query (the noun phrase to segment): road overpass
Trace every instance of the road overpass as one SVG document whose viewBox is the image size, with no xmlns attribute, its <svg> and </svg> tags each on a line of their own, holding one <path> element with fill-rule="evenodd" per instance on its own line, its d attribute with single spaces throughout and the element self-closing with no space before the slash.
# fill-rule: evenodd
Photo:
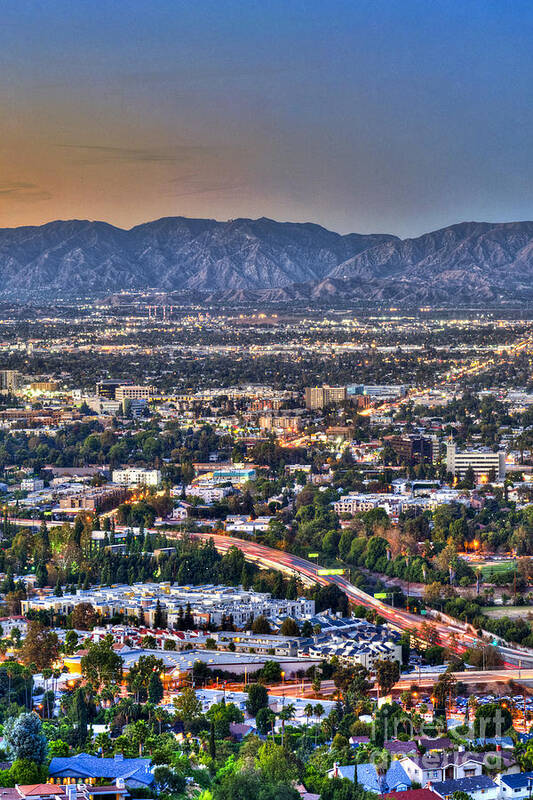
<svg viewBox="0 0 533 800">
<path fill-rule="evenodd" d="M 443 622 L 438 619 L 418 615 L 399 609 L 395 609 L 358 588 L 341 575 L 320 575 L 319 571 L 324 568 L 308 560 L 290 553 L 265 546 L 252 541 L 235 538 L 218 533 L 208 533 L 187 533 L 193 538 L 205 541 L 212 539 L 217 550 L 223 554 L 232 547 L 236 547 L 242 551 L 247 561 L 265 569 L 275 569 L 299 577 L 306 585 L 318 584 L 324 586 L 335 584 L 344 592 L 352 604 L 359 604 L 372 609 L 397 629 L 413 634 L 424 640 L 427 636 L 427 627 L 430 627 L 438 644 L 460 654 L 479 641 L 470 627 L 460 621 L 450 622 Z M 522 648 L 504 646 L 500 644 L 497 648 L 504 662 L 505 669 L 533 667 L 533 652 Z M 9 521 L 20 526 L 31 527 L 40 524 L 38 520 L 13 518 Z M 150 533 L 165 533 L 168 538 L 179 538 L 184 535 L 176 531 L 157 529 L 146 529 Z M 124 531 L 126 526 L 116 526 L 117 531 Z"/>
</svg>

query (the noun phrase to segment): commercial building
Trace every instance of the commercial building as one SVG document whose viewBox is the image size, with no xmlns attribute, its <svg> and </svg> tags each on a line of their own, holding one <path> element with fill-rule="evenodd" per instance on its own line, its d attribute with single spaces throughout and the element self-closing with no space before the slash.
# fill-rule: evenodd
<svg viewBox="0 0 533 800">
<path fill-rule="evenodd" d="M 469 468 L 473 469 L 477 482 L 489 481 L 492 473 L 496 481 L 502 481 L 505 477 L 505 467 L 506 451 L 500 450 L 495 452 L 487 448 L 471 449 L 459 451 L 454 442 L 447 442 L 447 469 L 454 477 L 463 478 Z"/>
<path fill-rule="evenodd" d="M 96 385 L 96 395 L 109 400 L 116 400 L 116 391 L 120 386 L 131 385 L 132 382 L 124 379 L 105 379 L 100 381 Z"/>
<path fill-rule="evenodd" d="M 404 434 L 385 437 L 384 444 L 389 445 L 395 453 L 399 461 L 404 464 L 412 466 L 418 464 L 433 464 L 437 461 L 439 454 L 438 438 L 413 434 Z"/>
<path fill-rule="evenodd" d="M 39 381 L 30 383 L 30 390 L 34 392 L 48 393 L 55 392 L 59 391 L 59 383 L 55 381 Z"/>
<path fill-rule="evenodd" d="M 154 396 L 155 392 L 154 387 L 150 385 L 149 386 L 133 385 L 119 385 L 115 391 L 115 399 L 119 401 L 140 399 L 149 400 Z"/>
<path fill-rule="evenodd" d="M 122 486 L 132 487 L 151 486 L 156 486 L 160 484 L 161 480 L 161 471 L 156 469 L 149 470 L 144 468 L 126 467 L 127 468 L 113 470 L 112 475 L 113 482 Z"/>
</svg>

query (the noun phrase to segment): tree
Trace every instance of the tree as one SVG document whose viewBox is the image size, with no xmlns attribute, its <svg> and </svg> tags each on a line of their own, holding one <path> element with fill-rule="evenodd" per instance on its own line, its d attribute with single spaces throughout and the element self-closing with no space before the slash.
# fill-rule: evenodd
<svg viewBox="0 0 533 800">
<path fill-rule="evenodd" d="M 47 743 L 46 738 L 42 732 L 42 724 L 40 718 L 34 713 L 23 713 L 19 717 L 8 719 L 4 726 L 4 737 L 15 760 L 24 759 L 40 764 L 45 761 L 47 753 Z"/>
<path fill-rule="evenodd" d="M 175 712 L 179 719 L 184 722 L 190 722 L 201 716 L 202 708 L 202 703 L 198 700 L 195 690 L 187 686 L 173 701 Z"/>
<path fill-rule="evenodd" d="M 130 669 L 127 678 L 127 683 L 130 691 L 135 692 L 136 702 L 144 702 L 148 696 L 148 688 L 151 677 L 155 672 L 159 675 L 163 672 L 164 664 L 162 660 L 157 658 L 153 655 L 143 655 L 138 660 Z"/>
<path fill-rule="evenodd" d="M 275 714 L 270 708 L 266 707 L 262 707 L 257 711 L 256 718 L 256 723 L 257 729 L 260 734 L 264 736 L 268 735 L 269 731 L 271 730 L 272 724 L 275 719 Z"/>
<path fill-rule="evenodd" d="M 272 630 L 267 618 L 263 615 L 260 615 L 253 621 L 251 629 L 254 634 L 271 634 Z"/>
<path fill-rule="evenodd" d="M 260 678 L 261 682 L 266 684 L 271 683 L 278 683 L 281 679 L 281 667 L 279 662 L 267 660 L 264 665 L 260 672 Z"/>
<path fill-rule="evenodd" d="M 163 686 L 160 676 L 157 672 L 153 672 L 149 679 L 148 688 L 148 697 L 149 701 L 155 705 L 161 702 L 164 693 Z"/>
<path fill-rule="evenodd" d="M 476 710 L 474 722 L 474 729 L 476 736 L 482 738 L 499 737 L 503 736 L 508 729 L 512 727 L 512 716 L 507 704 L 495 702 L 481 705 Z"/>
<path fill-rule="evenodd" d="M 434 705 L 434 712 L 436 716 L 446 717 L 446 704 L 451 698 L 455 692 L 457 681 L 453 674 L 445 672 L 439 678 L 433 689 Z"/>
<path fill-rule="evenodd" d="M 43 764 L 39 764 L 27 758 L 15 760 L 8 771 L 10 783 L 17 785 L 29 785 L 42 782 L 46 780 L 47 770 Z"/>
<path fill-rule="evenodd" d="M 91 630 L 96 624 L 98 620 L 98 616 L 92 604 L 88 602 L 81 602 L 75 606 L 71 614 L 71 625 L 73 629 L 82 630 Z"/>
<path fill-rule="evenodd" d="M 33 663 L 37 666 L 38 670 L 48 667 L 57 659 L 59 651 L 59 645 L 57 635 L 37 620 L 33 620 L 28 623 L 27 633 L 21 651 L 21 659 L 24 664 L 29 665 Z"/>
<path fill-rule="evenodd" d="M 65 635 L 64 648 L 65 653 L 72 655 L 76 650 L 78 643 L 79 638 L 77 633 L 73 630 L 68 630 Z"/>
<path fill-rule="evenodd" d="M 268 707 L 268 692 L 265 686 L 258 683 L 254 683 L 249 685 L 247 690 L 248 694 L 248 699 L 246 703 L 246 707 L 249 714 L 254 717 L 260 709 Z"/>
<path fill-rule="evenodd" d="M 163 629 L 166 625 L 166 616 L 163 610 L 159 599 L 157 599 L 155 612 L 154 615 L 154 628 L 159 629 Z"/>
<path fill-rule="evenodd" d="M 280 630 L 280 634 L 284 636 L 300 636 L 300 630 L 298 625 L 295 620 L 290 617 L 286 617 L 281 626 Z"/>
<path fill-rule="evenodd" d="M 298 768 L 296 760 L 292 753 L 287 749 L 271 740 L 269 740 L 259 748 L 257 756 L 257 764 L 263 776 L 269 781 L 285 784 L 289 784 L 298 779 Z"/>
<path fill-rule="evenodd" d="M 226 773 L 217 785 L 213 785 L 213 800 L 262 800 L 300 800 L 300 794 L 289 784 L 276 783 L 266 780 L 260 771 L 252 770 L 241 770 Z"/>
<path fill-rule="evenodd" d="M 112 637 L 108 635 L 99 642 L 90 644 L 87 654 L 82 657 L 81 662 L 82 674 L 86 680 L 92 683 L 98 692 L 105 685 L 119 682 L 122 676 L 122 659 L 113 649 L 113 641 Z"/>
<path fill-rule="evenodd" d="M 159 765 L 154 770 L 154 776 L 159 792 L 163 792 L 172 795 L 183 793 L 186 787 L 186 778 L 175 772 L 166 765 Z"/>
</svg>

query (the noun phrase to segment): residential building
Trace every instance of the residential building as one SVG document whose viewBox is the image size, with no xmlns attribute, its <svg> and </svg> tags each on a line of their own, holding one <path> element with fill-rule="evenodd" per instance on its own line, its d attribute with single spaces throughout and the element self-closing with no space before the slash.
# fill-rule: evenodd
<svg viewBox="0 0 533 800">
<path fill-rule="evenodd" d="M 411 781 L 399 761 L 393 761 L 384 775 L 380 775 L 377 770 L 375 764 L 370 763 L 342 766 L 335 764 L 332 770 L 328 771 L 328 777 L 332 778 L 336 777 L 345 778 L 353 782 L 357 773 L 357 783 L 366 791 L 375 793 L 380 795 L 389 792 L 400 792 L 405 791 L 411 788 Z"/>
<path fill-rule="evenodd" d="M 325 385 L 321 387 L 305 387 L 305 406 L 311 410 L 319 410 L 329 405 L 333 405 L 340 404 L 346 401 L 347 397 L 347 393 L 346 386 L 337 386 L 335 387 Z"/>
<path fill-rule="evenodd" d="M 484 754 L 465 752 L 430 752 L 417 756 L 413 755 L 404 757 L 401 762 L 411 780 L 424 786 L 429 782 L 433 783 L 462 778 L 480 776 L 482 772 Z"/>
<path fill-rule="evenodd" d="M 103 511 L 108 510 L 117 506 L 126 499 L 127 493 L 122 487 L 108 485 L 102 487 L 86 489 L 72 494 L 68 492 L 59 499 L 58 509 L 65 512 L 82 510 L 95 511 Z"/>
<path fill-rule="evenodd" d="M 60 598 L 44 590 L 22 601 L 22 613 L 26 614 L 28 610 L 52 610 L 56 613 L 67 615 L 81 602 L 90 602 L 101 617 L 107 618 L 122 614 L 126 617 L 142 618 L 145 624 L 153 627 L 158 599 L 167 619 L 168 628 L 174 628 L 181 620 L 185 609 L 189 606 L 195 625 L 213 624 L 219 626 L 223 619 L 231 617 L 236 627 L 242 628 L 253 618 L 262 615 L 270 619 L 289 616 L 297 620 L 314 616 L 314 601 L 304 597 L 292 600 L 272 598 L 270 594 L 254 592 L 232 587 L 206 585 L 191 587 L 179 587 L 166 582 L 159 582 L 96 588 L 79 591 L 75 594 L 66 593 Z"/>
<path fill-rule="evenodd" d="M 116 755 L 110 759 L 83 753 L 68 757 L 52 757 L 49 767 L 49 776 L 52 781 L 62 784 L 68 784 L 77 781 L 92 784 L 102 780 L 122 781 L 126 787 L 144 789 L 150 788 L 154 781 L 151 759 L 147 758 L 125 758 L 121 755 Z"/>
<path fill-rule="evenodd" d="M 505 775 L 501 774 L 496 777 L 496 781 L 500 787 L 500 800 L 506 800 L 512 798 L 515 800 L 523 800 L 532 796 L 533 792 L 533 772 L 529 771 L 524 773 Z"/>
<path fill-rule="evenodd" d="M 446 780 L 442 782 L 431 784 L 432 790 L 445 800 L 450 800 L 454 797 L 456 792 L 464 792 L 473 800 L 497 800 L 499 796 L 499 785 L 488 776 L 480 774 L 475 776 Z"/>
<path fill-rule="evenodd" d="M 21 480 L 21 490 L 31 492 L 42 490 L 44 487 L 44 480 L 37 478 L 33 477 L 29 477 Z"/>
<path fill-rule="evenodd" d="M 0 370 L 0 393 L 14 393 L 20 386 L 22 379 L 21 374 L 16 370 Z"/>
<path fill-rule="evenodd" d="M 156 469 L 148 469 L 133 467 L 125 467 L 125 468 L 113 470 L 112 475 L 113 482 L 122 486 L 132 487 L 151 486 L 158 486 L 161 482 L 161 471 Z"/>
</svg>

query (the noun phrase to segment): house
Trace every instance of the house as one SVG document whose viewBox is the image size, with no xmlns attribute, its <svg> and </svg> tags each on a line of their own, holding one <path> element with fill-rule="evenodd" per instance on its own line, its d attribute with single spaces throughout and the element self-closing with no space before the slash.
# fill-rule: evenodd
<svg viewBox="0 0 533 800">
<path fill-rule="evenodd" d="M 67 786 L 44 783 L 45 784 L 17 785 L 12 789 L 2 790 L 2 800 L 101 800 L 125 800 L 130 794 L 123 785 L 112 784 L 99 786 L 89 786 L 72 784 Z"/>
<path fill-rule="evenodd" d="M 430 788 L 445 800 L 450 800 L 455 792 L 464 792 L 470 796 L 473 800 L 496 800 L 499 796 L 499 786 L 489 777 L 485 775 L 476 775 L 476 776 L 447 780 L 433 784 Z"/>
<path fill-rule="evenodd" d="M 401 792 L 411 788 L 411 782 L 402 766 L 398 761 L 393 761 L 384 775 L 379 774 L 374 764 L 370 763 L 364 764 L 341 766 L 337 764 L 328 773 L 329 778 L 337 777 L 344 778 L 354 782 L 355 770 L 357 767 L 357 782 L 364 790 L 380 794 L 388 792 Z"/>
<path fill-rule="evenodd" d="M 515 800 L 520 800 L 531 797 L 533 792 L 533 771 L 518 774 L 504 775 L 497 776 L 496 780 L 500 787 L 500 796 L 501 800 L 506 800 L 511 797 Z"/>
<path fill-rule="evenodd" d="M 384 742 L 384 748 L 393 756 L 404 756 L 413 754 L 414 755 L 418 754 L 418 748 L 416 742 L 412 741 L 404 742 L 397 740 L 388 740 Z"/>
<path fill-rule="evenodd" d="M 231 737 L 238 742 L 242 742 L 245 737 L 249 735 L 255 730 L 254 726 L 244 723 L 230 723 L 229 728 Z"/>
<path fill-rule="evenodd" d="M 49 767 L 49 775 L 52 783 L 69 784 L 74 780 L 85 783 L 90 784 L 100 780 L 123 781 L 128 788 L 146 788 L 151 786 L 154 781 L 151 759 L 147 758 L 124 758 L 121 754 L 110 758 L 98 757 L 83 752 L 74 756 L 52 758 Z"/>
<path fill-rule="evenodd" d="M 437 782 L 481 775 L 484 754 L 464 752 L 447 753 L 441 752 L 427 752 L 423 755 L 407 756 L 400 761 L 412 783 L 417 782 L 423 786 L 430 782 Z"/>
</svg>

